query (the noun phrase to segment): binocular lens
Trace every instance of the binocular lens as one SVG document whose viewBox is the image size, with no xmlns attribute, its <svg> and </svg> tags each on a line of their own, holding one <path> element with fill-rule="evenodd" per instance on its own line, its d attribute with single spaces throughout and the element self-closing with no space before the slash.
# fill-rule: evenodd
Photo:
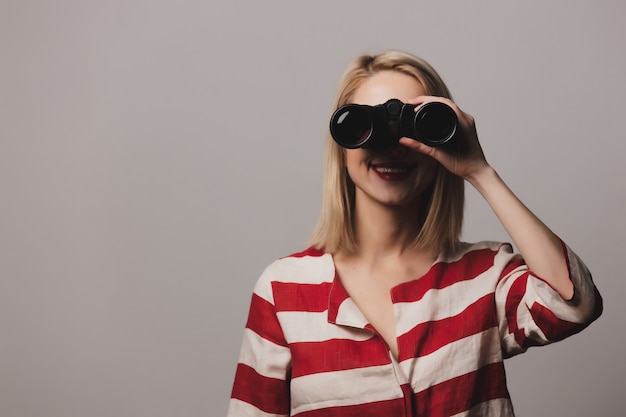
<svg viewBox="0 0 626 417">
<path fill-rule="evenodd" d="M 419 109 L 415 116 L 414 123 L 415 134 L 421 140 L 431 145 L 441 144 L 447 142 L 454 134 L 456 130 L 457 117 L 453 110 L 448 106 L 442 103 L 436 102 L 432 102 L 424 105 Z"/>
<path fill-rule="evenodd" d="M 332 135 L 339 144 L 348 148 L 355 148 L 359 147 L 370 137 L 373 127 L 372 118 L 369 111 L 363 107 L 356 105 L 349 105 L 342 107 L 341 111 L 336 112 L 331 121 L 331 129 Z"/>
</svg>

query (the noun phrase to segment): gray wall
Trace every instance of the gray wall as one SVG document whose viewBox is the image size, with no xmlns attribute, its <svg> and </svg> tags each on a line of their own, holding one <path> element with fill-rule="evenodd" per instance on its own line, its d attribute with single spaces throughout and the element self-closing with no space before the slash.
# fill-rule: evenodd
<svg viewBox="0 0 626 417">
<path fill-rule="evenodd" d="M 586 260 L 607 303 L 603 317 L 586 331 L 554 346 L 534 349 L 507 362 L 510 389 L 519 416 L 618 416 L 626 409 L 624 344 L 625 284 L 621 263 L 625 248 L 624 129 L 626 3 L 618 1 L 358 1 L 169 1 L 159 0 L 71 1 L 1 0 L 0 15 L 0 415 L 10 417 L 54 417 L 219 416 L 225 413 L 252 287 L 263 268 L 275 258 L 303 248 L 317 217 L 321 200 L 322 143 L 337 81 L 347 62 L 357 54 L 399 48 L 425 57 L 440 71 L 461 107 L 474 115 L 488 159 L 523 200 Z M 470 189 L 464 239 L 508 239 L 487 206 Z"/>
</svg>

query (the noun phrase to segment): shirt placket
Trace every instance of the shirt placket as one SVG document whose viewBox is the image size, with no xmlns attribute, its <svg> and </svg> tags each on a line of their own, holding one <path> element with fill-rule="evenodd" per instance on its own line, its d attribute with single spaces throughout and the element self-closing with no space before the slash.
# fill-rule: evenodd
<svg viewBox="0 0 626 417">
<path fill-rule="evenodd" d="M 389 365 L 392 369 L 396 383 L 402 393 L 404 404 L 403 417 L 413 417 L 413 405 L 414 397 L 408 376 L 404 371 L 384 339 L 380 334 L 369 322 L 362 312 L 350 297 L 336 276 L 329 297 L 329 316 L 328 321 L 333 324 L 355 328 L 361 330 L 366 330 L 372 332 L 375 336 L 383 345 L 387 353 L 389 361 Z"/>
</svg>

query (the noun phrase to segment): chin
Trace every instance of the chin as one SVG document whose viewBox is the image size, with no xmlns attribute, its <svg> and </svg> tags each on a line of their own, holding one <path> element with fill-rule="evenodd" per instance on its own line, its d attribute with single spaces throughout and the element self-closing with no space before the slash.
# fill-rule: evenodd
<svg viewBox="0 0 626 417">
<path fill-rule="evenodd" d="M 393 195 L 381 196 L 378 200 L 379 203 L 387 206 L 401 208 L 399 207 L 410 206 L 415 205 L 419 200 L 416 196 L 412 194 L 408 195 L 404 194 L 405 195 Z"/>
</svg>

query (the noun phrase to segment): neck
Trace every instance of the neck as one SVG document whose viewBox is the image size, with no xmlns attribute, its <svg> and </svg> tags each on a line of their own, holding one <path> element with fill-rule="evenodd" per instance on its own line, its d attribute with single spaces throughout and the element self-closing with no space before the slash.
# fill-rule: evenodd
<svg viewBox="0 0 626 417">
<path fill-rule="evenodd" d="M 392 255 L 401 256 L 408 250 L 414 250 L 414 242 L 422 227 L 420 211 L 421 202 L 419 198 L 410 204 L 399 206 L 390 206 L 372 202 L 356 201 L 354 217 L 359 255 L 369 257 L 375 257 Z"/>
</svg>

